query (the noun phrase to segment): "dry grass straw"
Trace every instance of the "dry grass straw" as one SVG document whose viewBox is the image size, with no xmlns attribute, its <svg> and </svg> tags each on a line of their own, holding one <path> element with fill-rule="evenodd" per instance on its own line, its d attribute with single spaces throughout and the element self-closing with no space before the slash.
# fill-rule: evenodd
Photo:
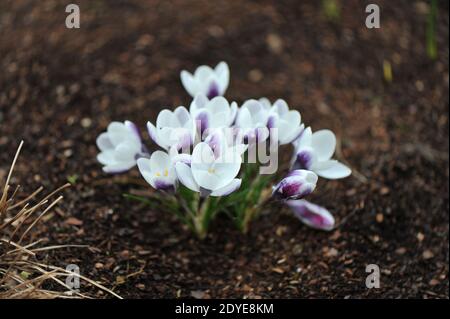
<svg viewBox="0 0 450 319">
<path fill-rule="evenodd" d="M 43 221 L 44 216 L 63 199 L 60 192 L 71 185 L 67 183 L 40 199 L 36 199 L 43 190 L 43 186 L 39 188 L 23 200 L 15 201 L 19 186 L 12 190 L 10 180 L 23 143 L 22 141 L 17 150 L 3 188 L 0 199 L 0 299 L 12 298 L 16 299 L 27 298 L 37 298 L 41 299 L 56 298 L 90 298 L 92 297 L 73 289 L 66 284 L 66 278 L 75 274 L 63 268 L 39 262 L 36 258 L 36 253 L 51 250 L 70 247 L 85 247 L 87 246 L 73 245 L 41 246 L 43 239 L 36 239 L 33 230 L 38 223 Z M 98 283 L 82 275 L 78 275 L 81 282 L 119 298 L 120 296 Z M 47 285 L 48 282 L 57 283 L 52 285 Z M 50 290 L 44 287 L 55 287 Z"/>
</svg>

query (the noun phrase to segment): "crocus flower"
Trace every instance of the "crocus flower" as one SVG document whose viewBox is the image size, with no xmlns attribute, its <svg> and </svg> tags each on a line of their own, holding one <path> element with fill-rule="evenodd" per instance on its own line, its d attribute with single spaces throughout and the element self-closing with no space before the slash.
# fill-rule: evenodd
<svg viewBox="0 0 450 319">
<path fill-rule="evenodd" d="M 192 118 L 196 121 L 198 126 L 200 126 L 200 132 L 203 133 L 207 129 L 212 129 L 231 126 L 235 119 L 237 112 L 237 103 L 235 102 L 229 103 L 225 98 L 220 96 L 213 98 L 210 100 L 203 94 L 197 94 L 195 97 L 190 106 L 190 111 Z"/>
<path fill-rule="evenodd" d="M 150 159 L 146 158 L 142 158 L 138 159 L 137 163 L 139 170 L 141 174 L 147 182 L 154 188 L 158 190 L 167 190 L 171 189 L 175 187 L 176 177 L 175 169 L 172 163 L 168 154 L 162 151 L 156 151 L 151 155 Z"/>
<path fill-rule="evenodd" d="M 294 169 L 306 169 L 311 170 L 321 177 L 329 179 L 337 179 L 346 177 L 351 174 L 351 169 L 336 160 L 331 159 L 331 158 L 335 151 L 336 143 L 336 138 L 333 132 L 329 130 L 322 130 L 312 133 L 310 126 L 303 131 L 298 139 L 293 142 L 295 149 L 294 156 L 291 162 Z"/>
<path fill-rule="evenodd" d="M 193 191 L 198 192 L 203 196 L 224 196 L 233 192 L 239 188 L 241 183 L 241 179 L 235 178 L 239 172 L 242 160 L 240 154 L 235 154 L 232 159 L 223 157 L 216 158 L 213 151 L 207 143 L 201 142 L 194 147 L 191 164 L 190 166 L 180 161 L 176 163 L 176 170 L 179 181 L 185 186 Z"/>
<path fill-rule="evenodd" d="M 296 217 L 298 217 L 302 222 L 311 227 L 317 229 L 330 231 L 329 230 L 333 230 L 335 222 L 334 218 L 327 209 L 312 203 L 305 200 L 289 200 L 285 202 L 293 211 Z"/>
<path fill-rule="evenodd" d="M 220 95 L 224 95 L 225 92 L 229 84 L 229 77 L 230 73 L 229 68 L 226 62 L 221 62 L 213 69 L 208 66 L 202 65 L 197 68 L 193 75 L 187 71 L 183 70 L 181 73 L 181 80 L 184 87 L 189 94 L 193 97 L 200 93 L 205 95 L 210 99 Z"/>
<path fill-rule="evenodd" d="M 167 109 L 162 110 L 158 115 L 156 123 L 156 127 L 150 122 L 147 123 L 148 132 L 153 141 L 161 147 L 166 150 L 173 146 L 184 149 L 190 146 L 194 142 L 196 129 L 195 124 L 188 111 L 184 106 L 180 106 L 173 111 L 173 112 Z"/>
<path fill-rule="evenodd" d="M 277 198 L 284 199 L 299 199 L 303 198 L 313 192 L 316 186 L 317 181 L 318 177 L 314 172 L 306 170 L 293 170 L 275 186 L 274 185 L 272 195 Z"/>
<path fill-rule="evenodd" d="M 282 145 L 290 143 L 299 136 L 305 125 L 301 125 L 301 116 L 299 112 L 295 110 L 289 110 L 288 104 L 282 99 L 278 99 L 273 104 L 270 109 L 267 124 L 268 129 L 278 129 L 277 135 L 279 144 Z M 263 105 L 267 105 L 268 100 L 263 98 L 259 100 Z"/>
<path fill-rule="evenodd" d="M 236 127 L 240 129 L 240 133 L 244 139 L 250 141 L 261 142 L 265 140 L 268 136 L 269 132 L 267 128 L 268 114 L 266 107 L 259 101 L 252 99 L 245 101 L 239 111 L 236 120 Z"/>
<path fill-rule="evenodd" d="M 99 135 L 96 141 L 96 143 L 101 152 L 97 156 L 97 160 L 103 165 L 103 171 L 107 173 L 119 173 L 124 172 L 135 166 L 138 158 L 144 156 L 148 156 L 141 141 L 141 138 L 138 130 L 134 123 L 126 120 L 124 123 L 118 122 L 112 122 L 107 126 L 107 131 Z"/>
</svg>

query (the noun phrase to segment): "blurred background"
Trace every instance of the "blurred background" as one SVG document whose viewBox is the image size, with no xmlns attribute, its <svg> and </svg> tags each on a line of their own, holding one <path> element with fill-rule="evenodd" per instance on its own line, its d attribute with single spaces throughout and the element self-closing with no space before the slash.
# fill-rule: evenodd
<svg viewBox="0 0 450 319">
<path fill-rule="evenodd" d="M 59 211 L 43 231 L 51 242 L 87 244 L 98 249 L 94 252 L 64 250 L 47 256 L 62 263 L 77 262 L 91 276 L 110 284 L 125 297 L 385 297 L 448 298 L 448 179 L 449 5 L 447 1 L 360 1 L 356 0 L 286 1 L 139 1 L 135 0 L 17 1 L 1 0 L 0 5 L 0 179 L 4 177 L 20 140 L 25 139 L 25 147 L 17 168 L 16 180 L 28 190 L 39 184 L 52 188 L 69 180 L 73 185 Z M 334 233 L 321 233 L 308 229 L 286 212 L 271 212 L 255 222 L 254 229 L 248 237 L 238 234 L 226 221 L 219 221 L 207 241 L 199 243 L 174 220 L 125 201 L 120 195 L 131 188 L 103 175 L 96 159 L 95 137 L 113 120 L 133 120 L 142 128 L 163 108 L 190 104 L 190 98 L 181 85 L 178 74 L 184 69 L 192 72 L 200 64 L 214 65 L 223 60 L 231 67 L 231 82 L 225 96 L 240 103 L 249 98 L 283 98 L 302 113 L 302 120 L 315 130 L 329 128 L 335 131 L 339 141 L 337 156 L 355 169 L 354 177 L 345 180 L 321 184 L 314 201 L 329 208 L 339 221 L 352 216 Z M 366 264 L 379 264 L 382 271 L 382 288 L 369 290 L 364 285 Z M 65 8 L 70 2 L 80 6 L 80 29 L 67 29 Z M 380 29 L 367 29 L 365 8 L 370 2 L 380 6 Z M 67 222 L 73 216 L 80 222 Z"/>
</svg>

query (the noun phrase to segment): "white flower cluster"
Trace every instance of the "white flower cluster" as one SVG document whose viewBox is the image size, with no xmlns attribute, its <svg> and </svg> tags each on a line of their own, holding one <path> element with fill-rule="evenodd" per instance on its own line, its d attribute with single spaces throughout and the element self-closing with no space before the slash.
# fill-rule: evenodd
<svg viewBox="0 0 450 319">
<path fill-rule="evenodd" d="M 147 127 L 150 138 L 162 149 L 149 154 L 143 144 L 138 130 L 134 124 L 128 121 L 123 123 L 113 122 L 109 125 L 107 131 L 98 137 L 97 144 L 100 150 L 98 159 L 106 173 L 118 173 L 128 170 L 137 164 L 140 172 L 146 181 L 155 189 L 166 191 L 176 191 L 179 183 L 202 196 L 226 196 L 238 190 L 242 181 L 239 176 L 244 154 L 249 146 L 275 139 L 277 145 L 293 144 L 295 150 L 291 162 L 292 171 L 273 188 L 273 197 L 286 200 L 288 205 L 293 208 L 296 215 L 308 225 L 321 229 L 331 229 L 334 224 L 331 214 L 319 206 L 307 202 L 302 199 L 314 190 L 319 176 L 330 179 L 342 178 L 350 175 L 351 171 L 347 166 L 331 158 L 334 153 L 336 145 L 336 137 L 330 130 L 314 131 L 302 124 L 300 113 L 296 110 L 290 110 L 288 104 L 280 98 L 272 104 L 266 98 L 246 100 L 239 108 L 236 102 L 230 102 L 223 96 L 229 84 L 230 73 L 227 63 L 221 61 L 214 69 L 207 66 L 201 66 L 192 74 L 186 71 L 181 71 L 181 81 L 185 89 L 193 98 L 189 108 L 180 105 L 173 111 L 166 109 L 162 110 L 157 117 L 155 124 L 148 122 Z"/>
</svg>

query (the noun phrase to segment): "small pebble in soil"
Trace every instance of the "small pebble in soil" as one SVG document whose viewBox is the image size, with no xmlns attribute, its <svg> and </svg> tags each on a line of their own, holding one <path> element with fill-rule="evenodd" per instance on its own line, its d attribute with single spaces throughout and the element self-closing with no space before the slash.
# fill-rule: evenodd
<svg viewBox="0 0 450 319">
<path fill-rule="evenodd" d="M 433 258 L 434 256 L 433 252 L 429 250 L 425 250 L 422 255 L 425 260 L 427 260 Z"/>
<path fill-rule="evenodd" d="M 270 51 L 274 53 L 279 54 L 283 51 L 283 42 L 280 36 L 276 34 L 272 33 L 269 33 L 266 38 L 266 42 Z"/>
<path fill-rule="evenodd" d="M 384 219 L 384 218 L 383 214 L 379 213 L 376 215 L 376 219 L 377 223 L 382 223 Z"/>
</svg>

